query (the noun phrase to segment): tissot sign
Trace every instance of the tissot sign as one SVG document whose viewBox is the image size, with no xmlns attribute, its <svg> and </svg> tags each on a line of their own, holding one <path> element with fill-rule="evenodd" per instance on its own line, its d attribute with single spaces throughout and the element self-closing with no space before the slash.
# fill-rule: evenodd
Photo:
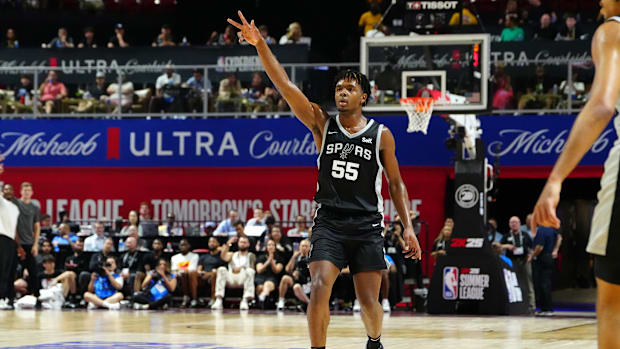
<svg viewBox="0 0 620 349">
<path fill-rule="evenodd" d="M 316 166 L 317 151 L 311 134 L 297 119 L 278 119 L 140 120 L 3 120 L 0 125 L 0 151 L 7 159 L 7 166 L 149 167 L 249 167 Z M 557 116 L 493 116 L 481 117 L 483 135 L 489 159 L 499 156 L 502 166 L 552 166 L 564 147 L 575 116 Z M 428 135 L 406 133 L 407 117 L 375 117 L 377 121 L 385 124 L 394 134 L 398 145 L 397 156 L 401 166 L 451 166 L 452 152 L 445 148 L 444 141 L 448 135 L 448 125 L 438 116 L 431 120 Z M 617 135 L 610 124 L 596 141 L 581 165 L 602 165 Z"/>
</svg>

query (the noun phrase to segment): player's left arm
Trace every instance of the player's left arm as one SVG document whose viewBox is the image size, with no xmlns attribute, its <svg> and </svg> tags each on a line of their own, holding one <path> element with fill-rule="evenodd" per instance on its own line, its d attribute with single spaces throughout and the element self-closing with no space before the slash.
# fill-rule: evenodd
<svg viewBox="0 0 620 349">
<path fill-rule="evenodd" d="M 409 199 L 407 191 L 402 179 L 395 153 L 395 143 L 393 135 L 389 129 L 384 126 L 381 136 L 380 154 L 381 161 L 385 171 L 389 186 L 389 190 L 391 198 L 395 206 L 404 228 L 403 237 L 406 243 L 403 253 L 406 253 L 406 258 L 421 259 L 421 251 L 419 243 L 413 229 L 409 212 Z"/>
</svg>

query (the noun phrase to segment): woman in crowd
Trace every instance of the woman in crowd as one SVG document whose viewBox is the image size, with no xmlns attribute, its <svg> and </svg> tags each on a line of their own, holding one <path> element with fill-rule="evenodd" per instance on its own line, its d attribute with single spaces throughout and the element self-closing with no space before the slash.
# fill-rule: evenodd
<svg viewBox="0 0 620 349">
<path fill-rule="evenodd" d="M 256 271 L 256 277 L 255 281 L 256 285 L 256 290 L 259 295 L 258 298 L 260 307 L 264 309 L 264 302 L 271 292 L 275 290 L 284 268 L 284 262 L 276 248 L 276 242 L 272 239 L 268 239 L 266 246 L 266 253 L 257 258 Z"/>
<path fill-rule="evenodd" d="M 140 224 L 139 216 L 136 210 L 132 210 L 129 212 L 128 219 L 128 224 L 124 226 L 121 230 L 121 235 L 129 235 L 128 230 L 130 226 L 135 226 L 138 230 L 138 235 L 142 237 L 143 233 L 142 228 Z"/>
</svg>

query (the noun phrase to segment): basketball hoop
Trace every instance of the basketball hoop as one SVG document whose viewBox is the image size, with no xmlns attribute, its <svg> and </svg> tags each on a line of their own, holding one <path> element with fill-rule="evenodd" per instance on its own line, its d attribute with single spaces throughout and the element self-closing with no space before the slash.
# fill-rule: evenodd
<svg viewBox="0 0 620 349">
<path fill-rule="evenodd" d="M 407 113 L 409 121 L 407 131 L 410 133 L 420 131 L 426 134 L 433 109 L 434 102 L 434 98 L 430 97 L 408 97 L 406 98 L 401 98 L 400 103 Z"/>
</svg>

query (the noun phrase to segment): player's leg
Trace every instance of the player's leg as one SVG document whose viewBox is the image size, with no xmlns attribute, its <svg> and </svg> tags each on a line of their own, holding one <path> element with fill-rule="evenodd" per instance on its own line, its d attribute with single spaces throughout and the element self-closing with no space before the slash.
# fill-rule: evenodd
<svg viewBox="0 0 620 349">
<path fill-rule="evenodd" d="M 382 270 L 374 270 L 372 271 L 368 271 L 356 273 L 353 276 L 356 295 L 361 307 L 361 311 L 362 319 L 368 335 L 371 339 L 378 339 L 381 335 L 383 315 L 383 309 L 378 300 L 381 287 Z"/>
<path fill-rule="evenodd" d="M 382 347 L 380 340 L 382 327 L 383 313 L 383 309 L 379 301 L 379 295 L 381 287 L 382 272 L 387 269 L 387 266 L 383 249 L 384 243 L 382 236 L 380 234 L 369 236 L 367 240 L 360 242 L 355 248 L 349 264 L 354 282 L 356 295 L 361 307 L 361 314 L 369 339 L 367 343 L 367 348 L 377 349 Z"/>
<path fill-rule="evenodd" d="M 315 348 L 325 347 L 326 341 L 327 328 L 330 320 L 329 305 L 329 301 L 331 294 L 333 285 L 340 272 L 340 268 L 333 263 L 327 260 L 318 260 L 310 263 L 309 266 L 312 282 L 312 288 L 307 318 L 312 347 Z"/>
<path fill-rule="evenodd" d="M 598 347 L 603 349 L 610 348 L 620 348 L 620 337 L 617 336 L 620 331 L 620 301 L 620 263 L 618 263 L 617 255 L 613 255 L 603 256 L 595 255 L 594 266 L 594 273 L 596 277 L 597 285 L 597 301 Z"/>
<path fill-rule="evenodd" d="M 597 297 L 598 348 L 602 349 L 611 348 L 620 348 L 620 338 L 617 333 L 620 333 L 620 308 L 620 285 L 607 282 L 597 277 L 596 279 L 598 288 Z"/>
</svg>

